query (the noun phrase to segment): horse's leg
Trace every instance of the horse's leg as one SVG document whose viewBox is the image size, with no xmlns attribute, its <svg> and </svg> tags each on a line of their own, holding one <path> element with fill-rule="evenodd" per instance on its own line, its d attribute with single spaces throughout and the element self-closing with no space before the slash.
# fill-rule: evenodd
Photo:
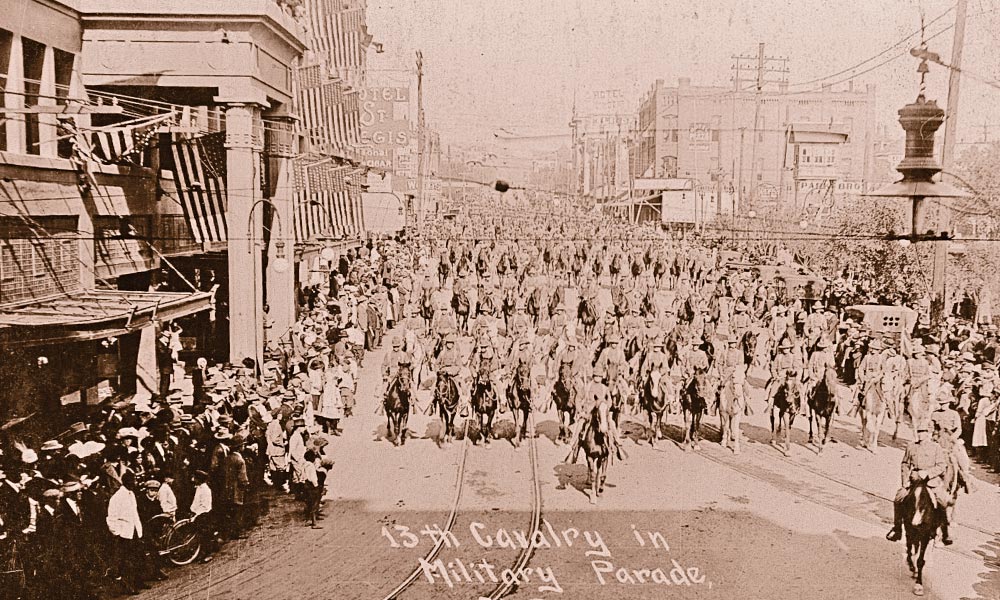
<svg viewBox="0 0 1000 600">
<path fill-rule="evenodd" d="M 730 444 L 729 415 L 721 409 L 719 413 L 720 421 L 720 430 L 721 434 L 720 443 L 723 448 L 729 448 Z"/>
<path fill-rule="evenodd" d="M 916 567 L 913 560 L 913 555 L 914 545 L 912 540 L 907 535 L 906 544 L 906 561 L 912 577 L 916 578 Z"/>
<path fill-rule="evenodd" d="M 386 434 L 386 438 L 394 445 L 396 445 L 396 441 L 393 428 L 393 413 L 387 406 L 386 411 L 386 417 L 387 421 L 386 426 L 387 431 Z"/>
<path fill-rule="evenodd" d="M 810 404 L 807 410 L 808 411 L 809 431 L 808 444 L 814 444 L 813 423 L 814 419 L 816 420 L 816 424 L 817 434 L 819 431 L 819 416 L 813 408 L 812 404 Z"/>
<path fill-rule="evenodd" d="M 772 408 L 769 416 L 770 420 L 771 436 L 771 445 L 775 445 L 775 439 L 776 433 L 775 429 L 776 425 L 776 422 L 774 414 L 774 408 Z"/>
<path fill-rule="evenodd" d="M 913 591 L 914 595 L 922 596 L 924 592 L 922 580 L 922 573 L 925 563 L 925 553 L 929 543 L 929 539 L 920 539 L 917 545 L 916 574 L 916 579 Z"/>
<path fill-rule="evenodd" d="M 790 450 L 790 433 L 792 417 L 787 412 L 781 416 L 781 425 L 784 435 L 783 453 L 787 455 Z"/>
<path fill-rule="evenodd" d="M 825 447 L 829 440 L 830 431 L 830 427 L 832 419 L 832 412 L 825 415 L 824 416 L 822 440 L 820 448 L 820 452 Z"/>
<path fill-rule="evenodd" d="M 693 447 L 696 451 L 700 449 L 699 445 L 700 437 L 700 425 L 703 413 L 700 410 L 693 415 L 692 424 L 692 433 Z"/>
<path fill-rule="evenodd" d="M 408 410 L 403 411 L 401 415 L 399 415 L 399 422 L 398 429 L 400 441 L 400 446 L 405 446 L 409 408 Z"/>
<path fill-rule="evenodd" d="M 730 428 L 733 439 L 733 450 L 734 454 L 739 455 L 741 452 L 741 442 L 742 434 L 740 426 L 742 414 L 738 406 L 731 418 L 730 423 Z"/>
</svg>

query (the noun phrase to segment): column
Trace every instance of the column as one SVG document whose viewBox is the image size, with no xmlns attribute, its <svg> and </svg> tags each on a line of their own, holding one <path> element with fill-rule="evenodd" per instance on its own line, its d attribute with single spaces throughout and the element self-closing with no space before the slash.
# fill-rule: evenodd
<svg viewBox="0 0 1000 600">
<path fill-rule="evenodd" d="M 229 315 L 230 361 L 237 365 L 246 358 L 253 358 L 261 363 L 263 353 L 263 274 L 261 270 L 262 221 L 263 207 L 257 204 L 262 197 L 260 189 L 259 154 L 263 148 L 260 124 L 260 104 L 227 102 L 226 113 L 227 195 Z"/>
<path fill-rule="evenodd" d="M 270 307 L 269 316 L 273 321 L 270 337 L 277 339 L 290 329 L 295 320 L 296 306 L 293 262 L 295 258 L 294 213 L 294 188 L 293 165 L 295 137 L 294 118 L 286 115 L 268 115 L 269 127 L 266 149 L 270 172 L 273 195 L 269 200 L 277 213 L 271 233 L 266 276 L 267 284 L 267 301 Z M 299 276 L 305 278 L 308 274 L 309 266 L 304 263 Z M 283 259 L 279 261 L 279 252 Z"/>
</svg>

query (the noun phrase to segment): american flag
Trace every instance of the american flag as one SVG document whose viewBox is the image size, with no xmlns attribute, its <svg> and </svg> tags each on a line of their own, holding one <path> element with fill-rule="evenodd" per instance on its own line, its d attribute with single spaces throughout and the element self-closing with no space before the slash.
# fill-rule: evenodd
<svg viewBox="0 0 1000 600">
<path fill-rule="evenodd" d="M 174 162 L 174 180 L 183 209 L 196 243 L 228 241 L 228 232 L 226 218 L 227 201 L 226 184 L 227 169 L 226 164 L 225 131 L 190 139 L 178 140 L 171 145 Z"/>
<path fill-rule="evenodd" d="M 140 164 L 142 151 L 147 147 L 155 135 L 158 127 L 165 121 L 173 119 L 174 115 L 170 113 L 137 123 L 130 124 L 120 127 L 111 126 L 96 129 L 89 134 L 90 158 L 105 164 L 116 164 L 124 162 Z"/>
</svg>

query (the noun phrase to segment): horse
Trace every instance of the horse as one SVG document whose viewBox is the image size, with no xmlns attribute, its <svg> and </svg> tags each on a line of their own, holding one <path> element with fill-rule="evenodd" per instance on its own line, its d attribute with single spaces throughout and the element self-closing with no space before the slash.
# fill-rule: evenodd
<svg viewBox="0 0 1000 600">
<path fill-rule="evenodd" d="M 514 436 L 511 441 L 518 448 L 527 435 L 527 424 L 532 408 L 531 400 L 532 394 L 530 376 L 531 365 L 526 362 L 520 362 L 515 369 L 508 393 L 509 406 L 515 426 Z"/>
<path fill-rule="evenodd" d="M 548 304 L 548 314 L 550 319 L 554 316 L 557 309 L 564 302 L 564 290 L 561 286 L 557 286 L 553 291 Z"/>
<path fill-rule="evenodd" d="M 487 377 L 478 377 L 473 384 L 471 397 L 473 410 L 478 420 L 480 435 L 484 442 L 488 446 L 493 435 L 493 421 L 498 404 L 492 385 Z"/>
<path fill-rule="evenodd" d="M 591 411 L 589 421 L 582 434 L 581 447 L 584 451 L 587 458 L 588 468 L 588 483 L 591 487 L 590 496 L 590 504 L 597 504 L 597 498 L 603 493 L 608 459 L 610 454 L 608 410 L 607 404 L 602 402 L 594 406 Z"/>
<path fill-rule="evenodd" d="M 609 266 L 609 271 L 612 278 L 612 283 L 617 284 L 620 275 L 622 270 L 621 258 L 621 254 L 615 254 Z"/>
<path fill-rule="evenodd" d="M 463 289 L 459 289 L 454 292 L 452 299 L 452 306 L 458 321 L 458 325 L 461 331 L 467 334 L 469 330 L 470 302 L 467 290 Z"/>
<path fill-rule="evenodd" d="M 935 538 L 937 530 L 944 522 L 943 514 L 944 508 L 937 506 L 932 496 L 932 492 L 928 489 L 926 480 L 914 483 L 902 503 L 903 522 L 905 535 L 907 564 L 915 581 L 913 591 L 915 595 L 922 596 L 924 592 L 922 574 L 925 563 L 925 553 L 931 541 Z"/>
<path fill-rule="evenodd" d="M 659 317 L 659 312 L 656 300 L 654 288 L 650 287 L 647 291 L 642 300 L 640 306 L 640 314 L 645 317 L 648 316 Z"/>
<path fill-rule="evenodd" d="M 629 314 L 630 310 L 630 302 L 627 294 L 615 287 L 612 294 L 613 298 L 613 313 L 620 327 L 623 318 Z"/>
<path fill-rule="evenodd" d="M 477 315 L 483 315 L 494 316 L 496 311 L 495 302 L 492 294 L 484 293 L 481 292 L 478 298 Z"/>
<path fill-rule="evenodd" d="M 537 327 L 541 316 L 542 301 L 541 296 L 541 290 L 538 288 L 533 288 L 526 303 L 525 307 L 527 314 L 531 316 L 534 325 Z"/>
<path fill-rule="evenodd" d="M 442 421 L 443 429 L 440 440 L 442 444 L 450 444 L 454 438 L 455 432 L 454 424 L 459 398 L 457 386 L 451 376 L 438 372 L 434 396 L 434 401 L 439 408 Z"/>
<path fill-rule="evenodd" d="M 649 426 L 652 430 L 649 439 L 650 445 L 655 448 L 656 442 L 663 438 L 663 424 L 668 402 L 664 387 L 668 376 L 655 371 L 651 370 L 643 384 L 640 399 L 640 406 L 647 414 Z"/>
<path fill-rule="evenodd" d="M 556 442 L 569 441 L 570 431 L 576 417 L 576 400 L 577 390 L 572 380 L 572 363 L 564 363 L 559 366 L 557 379 L 552 390 L 553 399 L 556 407 L 559 421 L 559 435 Z"/>
<path fill-rule="evenodd" d="M 617 427 L 619 424 L 620 416 L 630 394 L 623 378 L 620 377 L 615 380 L 609 381 L 607 386 L 611 403 L 609 410 L 612 418 Z"/>
<path fill-rule="evenodd" d="M 829 439 L 830 424 L 837 404 L 835 392 L 835 376 L 832 368 L 827 367 L 824 376 L 811 391 L 808 398 L 809 418 L 809 443 L 814 444 L 813 426 L 815 422 L 817 436 L 822 438 L 818 445 L 818 452 L 822 453 Z"/>
<path fill-rule="evenodd" d="M 420 314 L 425 323 L 425 334 L 430 331 L 435 313 L 435 304 L 433 300 L 433 292 L 431 288 L 425 288 L 421 298 L 420 310 Z"/>
<path fill-rule="evenodd" d="M 657 289 L 662 289 L 662 281 L 667 271 L 667 267 L 660 257 L 657 257 L 656 261 L 653 266 L 653 272 L 655 284 Z"/>
<path fill-rule="evenodd" d="M 634 257 L 631 264 L 631 273 L 634 278 L 638 278 L 644 272 L 644 268 L 642 262 L 637 258 L 639 257 Z"/>
<path fill-rule="evenodd" d="M 408 417 L 410 409 L 412 380 L 412 373 L 409 367 L 401 366 L 397 376 L 390 385 L 384 400 L 384 405 L 387 421 L 387 438 L 396 446 L 405 445 Z"/>
<path fill-rule="evenodd" d="M 440 287 L 444 287 L 445 284 L 450 274 L 451 263 L 447 261 L 441 260 L 438 264 L 438 272 Z"/>
<path fill-rule="evenodd" d="M 887 403 L 880 379 L 879 381 L 869 381 L 864 387 L 861 393 L 861 405 L 859 412 L 861 419 L 862 441 L 862 447 L 866 448 L 874 454 L 878 444 L 878 437 L 885 414 Z"/>
<path fill-rule="evenodd" d="M 685 427 L 683 444 L 686 450 L 690 449 L 699 450 L 700 432 L 701 419 L 708 406 L 707 394 L 713 393 L 711 386 L 707 384 L 706 374 L 701 373 L 691 378 L 682 395 L 681 405 Z"/>
<path fill-rule="evenodd" d="M 775 391 L 773 407 L 769 416 L 771 424 L 771 444 L 777 447 L 776 437 L 784 432 L 784 442 L 783 447 L 779 449 L 787 456 L 790 449 L 790 432 L 796 415 L 799 411 L 801 400 L 801 390 L 798 384 L 786 378 Z M 774 410 L 778 410 L 778 419 L 775 419 Z"/>
<path fill-rule="evenodd" d="M 595 278 L 599 281 L 604 269 L 603 262 L 599 257 L 594 260 L 592 267 Z"/>
<path fill-rule="evenodd" d="M 477 259 L 476 264 L 476 271 L 480 278 L 484 277 L 488 269 L 488 262 L 484 254 L 480 254 Z"/>
<path fill-rule="evenodd" d="M 578 285 L 583 271 L 584 265 L 583 260 L 577 255 L 572 264 L 571 270 L 572 274 L 571 285 Z"/>
<path fill-rule="evenodd" d="M 515 288 L 511 287 L 506 289 L 501 306 L 501 310 L 504 316 L 505 326 L 509 332 L 511 317 L 515 314 L 517 301 L 517 293 Z"/>
<path fill-rule="evenodd" d="M 588 298 L 581 298 L 578 308 L 578 317 L 583 329 L 583 335 L 588 341 L 592 340 L 598 317 L 597 311 L 593 300 Z"/>
<path fill-rule="evenodd" d="M 740 422 L 744 408 L 746 404 L 742 382 L 738 381 L 731 375 L 723 383 L 719 391 L 719 406 L 721 441 L 723 447 L 728 448 L 732 445 L 733 452 L 737 455 L 741 453 L 741 442 L 742 434 L 740 428 Z"/>
</svg>

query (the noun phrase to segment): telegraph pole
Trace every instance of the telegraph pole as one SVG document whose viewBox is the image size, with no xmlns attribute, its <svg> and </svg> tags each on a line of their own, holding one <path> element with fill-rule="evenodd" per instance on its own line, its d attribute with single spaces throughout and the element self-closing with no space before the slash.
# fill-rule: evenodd
<svg viewBox="0 0 1000 600">
<path fill-rule="evenodd" d="M 416 53 L 417 83 L 418 139 L 417 192 L 416 228 L 419 232 L 422 227 L 424 204 L 425 137 L 425 115 L 423 105 L 423 89 L 422 85 L 423 69 L 423 60 L 422 53 L 419 49 Z"/>
<path fill-rule="evenodd" d="M 756 157 L 759 134 L 759 120 L 764 86 L 769 83 L 779 83 L 785 81 L 785 77 L 789 71 L 787 67 L 788 57 L 765 56 L 765 43 L 761 42 L 758 46 L 758 54 L 751 56 L 741 55 L 731 57 L 736 62 L 733 68 L 736 72 L 733 110 L 735 127 L 736 107 L 739 93 L 743 90 L 742 81 L 754 81 L 755 99 L 751 152 L 750 179 L 749 185 L 753 186 L 756 179 Z M 739 171 L 737 175 L 739 186 L 740 204 L 743 205 L 743 163 L 744 141 L 746 127 L 740 127 L 740 144 Z M 740 73 L 744 70 L 756 71 L 755 79 L 742 79 Z M 766 78 L 768 73 L 779 73 L 779 80 L 770 80 Z M 745 61 L 751 63 L 744 66 Z M 781 66 L 771 66 L 779 63 Z"/>
<path fill-rule="evenodd" d="M 967 11 L 967 0 L 958 0 L 956 6 L 956 16 L 950 66 L 949 82 L 941 158 L 944 175 L 954 167 L 954 155 L 958 124 L 961 69 Z M 944 322 L 948 313 L 946 302 L 946 275 L 949 241 L 939 241 L 934 244 L 934 257 L 932 273 L 931 318 L 933 324 L 940 324 Z M 950 232 L 950 208 L 939 202 L 937 232 Z"/>
</svg>

